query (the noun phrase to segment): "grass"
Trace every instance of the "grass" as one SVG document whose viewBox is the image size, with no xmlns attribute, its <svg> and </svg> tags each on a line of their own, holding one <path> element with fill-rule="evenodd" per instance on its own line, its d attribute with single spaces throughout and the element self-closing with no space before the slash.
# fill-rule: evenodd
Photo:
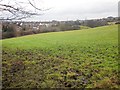
<svg viewBox="0 0 120 90">
<path fill-rule="evenodd" d="M 118 63 L 117 59 L 118 53 L 118 34 L 117 25 L 112 25 L 110 26 L 106 26 L 88 29 L 82 30 L 70 31 L 60 32 L 56 32 L 41 34 L 30 35 L 21 37 L 1 40 L 3 47 L 3 57 L 2 62 L 3 68 L 2 66 L 3 80 L 3 87 L 6 88 L 47 88 L 51 87 L 56 88 L 62 87 L 64 88 L 68 87 L 73 88 L 118 88 L 119 83 L 118 78 Z"/>
<path fill-rule="evenodd" d="M 80 26 L 80 29 L 90 29 L 90 27 L 86 26 Z"/>
</svg>

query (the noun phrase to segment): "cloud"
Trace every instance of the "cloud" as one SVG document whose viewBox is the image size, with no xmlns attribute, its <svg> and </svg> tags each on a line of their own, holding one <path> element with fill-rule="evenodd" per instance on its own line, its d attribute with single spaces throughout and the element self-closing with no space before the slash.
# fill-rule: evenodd
<svg viewBox="0 0 120 90">
<path fill-rule="evenodd" d="M 43 6 L 45 6 L 45 8 L 52 8 L 49 10 L 44 12 L 45 14 L 39 17 L 33 19 L 44 20 L 72 20 L 89 18 L 99 18 L 111 16 L 117 16 L 118 14 L 118 9 L 117 11 L 118 5 L 118 1 L 120 0 L 43 0 Z"/>
</svg>

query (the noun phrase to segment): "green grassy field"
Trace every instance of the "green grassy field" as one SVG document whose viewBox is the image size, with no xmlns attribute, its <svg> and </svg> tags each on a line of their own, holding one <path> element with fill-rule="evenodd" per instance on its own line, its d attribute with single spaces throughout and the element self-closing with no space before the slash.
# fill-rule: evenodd
<svg viewBox="0 0 120 90">
<path fill-rule="evenodd" d="M 3 87 L 6 88 L 47 88 L 51 87 L 56 88 L 62 87 L 81 88 L 117 88 L 119 83 L 118 80 L 118 63 L 117 59 L 118 53 L 118 29 L 117 25 L 113 25 L 109 26 L 106 26 L 88 29 L 72 31 L 60 32 L 56 32 L 40 34 L 30 35 L 16 38 L 8 39 L 1 40 L 3 47 L 3 57 L 2 61 L 3 69 L 2 67 L 3 79 Z"/>
</svg>

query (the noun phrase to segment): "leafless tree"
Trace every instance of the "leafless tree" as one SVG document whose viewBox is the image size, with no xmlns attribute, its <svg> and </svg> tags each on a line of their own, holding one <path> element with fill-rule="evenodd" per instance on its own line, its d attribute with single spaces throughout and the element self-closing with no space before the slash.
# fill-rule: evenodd
<svg viewBox="0 0 120 90">
<path fill-rule="evenodd" d="M 46 9 L 44 10 L 39 7 L 41 5 L 35 4 L 38 3 L 42 0 L 0 0 L 0 20 L 20 20 L 26 18 L 28 18 L 32 16 L 44 14 L 42 12 L 46 10 L 48 9 Z"/>
</svg>

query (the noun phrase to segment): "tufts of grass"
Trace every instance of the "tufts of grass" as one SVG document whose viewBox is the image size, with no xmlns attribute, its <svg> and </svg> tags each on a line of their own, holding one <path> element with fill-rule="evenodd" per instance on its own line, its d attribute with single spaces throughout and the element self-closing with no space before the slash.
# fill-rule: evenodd
<svg viewBox="0 0 120 90">
<path fill-rule="evenodd" d="M 110 25 L 112 26 L 107 26 L 89 29 L 85 30 L 67 31 L 63 32 L 59 32 L 40 34 L 25 36 L 22 37 L 9 39 L 1 40 L 3 46 L 2 55 L 2 69 L 3 77 L 2 75 L 3 88 L 50 88 L 48 87 L 59 88 L 59 87 L 68 88 L 118 88 L 119 84 L 118 77 L 118 59 L 117 61 L 118 53 L 118 46 L 117 25 Z"/>
</svg>

